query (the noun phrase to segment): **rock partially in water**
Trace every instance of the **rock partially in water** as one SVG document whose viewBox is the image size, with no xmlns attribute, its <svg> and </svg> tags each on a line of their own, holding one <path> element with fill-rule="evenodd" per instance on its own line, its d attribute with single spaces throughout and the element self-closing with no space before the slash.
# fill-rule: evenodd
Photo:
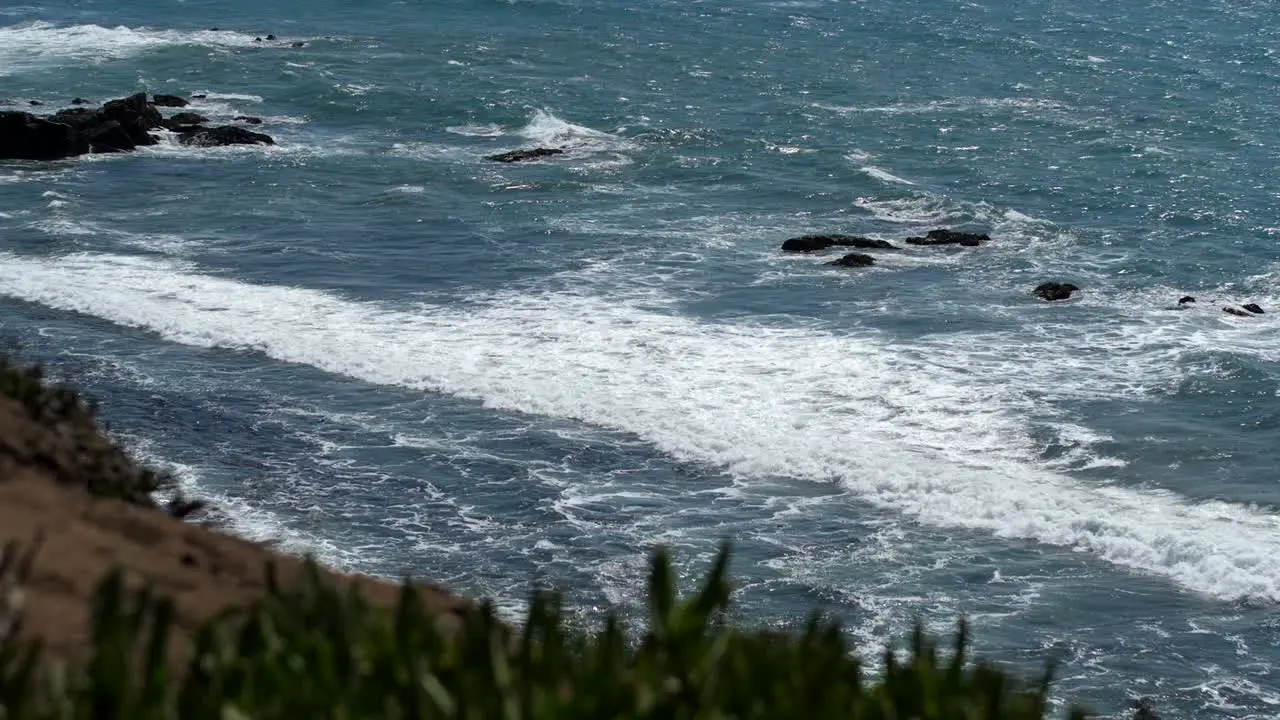
<svg viewBox="0 0 1280 720">
<path fill-rule="evenodd" d="M 0 113 L 0 159 L 41 160 L 57 160 L 82 154 L 89 151 L 89 141 L 71 126 L 22 112 L 5 111 Z"/>
<path fill-rule="evenodd" d="M 1263 310 L 1258 304 L 1254 303 L 1250 303 L 1242 305 L 1243 309 L 1255 314 L 1264 314 Z"/>
<path fill-rule="evenodd" d="M 872 256 L 860 253 L 849 253 L 838 259 L 827 263 L 827 265 L 852 268 L 859 267 L 867 267 L 875 264 L 875 260 Z"/>
<path fill-rule="evenodd" d="M 940 245 L 959 245 L 969 247 L 975 247 L 991 240 L 988 234 L 963 232 L 946 229 L 936 229 L 930 231 L 923 237 L 909 237 L 904 241 L 908 244 L 929 246 Z"/>
<path fill-rule="evenodd" d="M 1241 309 L 1229 306 L 1224 306 L 1222 309 L 1223 312 L 1236 316 L 1245 317 L 1253 317 L 1252 314 Z"/>
<path fill-rule="evenodd" d="M 207 118 L 197 113 L 191 112 L 181 112 L 163 120 L 163 127 L 172 131 L 177 131 L 188 130 L 207 122 Z"/>
<path fill-rule="evenodd" d="M 232 121 L 243 122 L 247 124 L 258 125 L 264 123 L 261 118 L 253 116 L 235 116 Z"/>
<path fill-rule="evenodd" d="M 239 126 L 219 126 L 207 129 L 201 128 L 195 131 L 181 135 L 178 141 L 183 145 L 199 147 L 214 147 L 234 145 L 256 144 L 275 145 L 273 138 L 265 134 L 253 132 Z"/>
<path fill-rule="evenodd" d="M 564 154 L 565 150 L 552 148 L 533 148 L 535 149 L 517 150 L 486 156 L 488 160 L 499 162 L 508 163 L 520 162 L 558 155 Z"/>
<path fill-rule="evenodd" d="M 152 98 L 152 104 L 158 107 L 168 107 L 179 108 L 188 106 L 189 102 L 183 98 L 174 95 L 166 94 L 155 94 Z"/>
<path fill-rule="evenodd" d="M 822 234 L 820 235 L 808 235 L 787 239 L 782 245 L 781 250 L 785 252 L 812 252 L 824 250 L 835 246 L 865 249 L 898 249 L 888 241 L 865 238 L 857 236 L 838 234 Z"/>
<path fill-rule="evenodd" d="M 1037 286 L 1033 291 L 1035 295 L 1047 301 L 1056 301 L 1065 300 L 1071 297 L 1072 293 L 1079 290 L 1079 288 L 1069 283 L 1064 283 L 1048 282 Z"/>
</svg>

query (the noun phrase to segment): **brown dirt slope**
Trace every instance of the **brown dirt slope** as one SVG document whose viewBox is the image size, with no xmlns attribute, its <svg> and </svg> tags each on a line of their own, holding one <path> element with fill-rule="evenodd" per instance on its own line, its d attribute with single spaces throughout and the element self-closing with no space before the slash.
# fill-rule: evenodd
<svg viewBox="0 0 1280 720">
<path fill-rule="evenodd" d="M 286 584 L 302 569 L 302 560 L 277 553 L 265 547 L 180 520 L 126 489 L 121 479 L 137 478 L 140 468 L 97 429 L 90 412 L 76 401 L 63 407 L 39 409 L 49 398 L 12 392 L 12 367 L 0 360 L 0 376 L 9 373 L 9 388 L 0 377 L 0 545 L 15 541 L 27 548 L 41 536 L 31 575 L 24 584 L 22 608 L 25 635 L 42 638 L 51 657 L 74 661 L 86 658 L 90 601 L 95 586 L 115 564 L 124 568 L 131 585 L 141 581 L 176 600 L 178 626 L 188 634 L 203 621 L 226 608 L 248 604 L 263 593 L 265 563 L 274 560 L 278 575 Z M 325 572 L 327 582 L 357 584 L 370 602 L 388 606 L 397 602 L 397 586 L 368 578 Z M 446 623 L 455 623 L 467 602 L 441 589 L 423 585 L 424 603 Z"/>
</svg>

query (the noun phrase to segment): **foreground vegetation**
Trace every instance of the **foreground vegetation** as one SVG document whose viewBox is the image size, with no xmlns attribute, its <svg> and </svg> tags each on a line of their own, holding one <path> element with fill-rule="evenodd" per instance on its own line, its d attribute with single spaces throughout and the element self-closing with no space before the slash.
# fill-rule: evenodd
<svg viewBox="0 0 1280 720">
<path fill-rule="evenodd" d="M 16 640 L 13 631 L 0 639 L 0 717 L 9 720 L 197 720 L 477 718 L 804 718 L 1028 720 L 1047 717 L 1048 670 L 1036 683 L 1026 683 L 989 664 L 969 662 L 963 624 L 948 658 L 917 628 L 906 661 L 886 653 L 881 679 L 868 681 L 838 625 L 813 616 L 804 632 L 794 634 L 729 627 L 724 621 L 730 595 L 725 548 L 697 594 L 680 600 L 665 551 L 656 552 L 649 581 L 647 629 L 633 642 L 616 614 L 609 614 L 601 630 L 591 633 L 569 629 L 557 595 L 541 590 L 533 596 L 525 623 L 518 631 L 502 626 L 488 602 L 470 609 L 459 628 L 442 628 L 425 612 L 412 586 L 405 584 L 397 608 L 383 610 L 367 606 L 355 591 L 323 586 L 313 564 L 303 582 L 290 590 L 272 579 L 261 603 L 212 620 L 199 630 L 185 662 L 173 664 L 167 656 L 174 612 L 169 601 L 142 590 L 126 591 L 120 572 L 111 573 L 99 586 L 93 609 L 92 654 L 86 666 L 65 676 L 43 672 L 38 645 Z M 20 586 L 24 559 L 11 547 L 2 563 L 12 588 Z M 13 617 L 0 619 L 0 628 L 13 627 Z"/>
<path fill-rule="evenodd" d="M 176 627 L 172 600 L 129 585 L 121 568 L 108 573 L 98 585 L 91 609 L 91 643 L 85 660 L 67 667 L 44 655 L 38 640 L 21 635 L 21 597 L 36 547 L 13 544 L 0 555 L 0 720 L 298 720 L 302 719 L 517 718 L 860 718 L 870 720 L 1036 720 L 1047 717 L 1051 665 L 1032 681 L 969 657 L 964 624 L 946 650 L 917 627 L 904 659 L 889 651 L 874 678 L 864 671 L 839 624 L 814 614 L 803 631 L 791 633 L 735 627 L 727 622 L 731 591 L 726 544 L 696 594 L 681 598 L 666 551 L 655 552 L 648 581 L 648 618 L 634 633 L 614 611 L 593 631 L 574 628 L 556 593 L 535 591 L 524 622 L 513 628 L 500 622 L 489 602 L 472 605 L 458 623 L 445 626 L 426 612 L 413 585 L 405 583 L 396 607 L 373 607 L 354 589 L 327 585 L 311 560 L 300 583 L 279 583 L 269 567 L 266 594 L 257 602 L 211 619 L 194 631 Z M 20 401 L 35 424 L 75 436 L 84 456 L 62 458 L 48 466 L 56 482 L 82 486 L 93 494 L 153 507 L 152 495 L 170 480 L 140 467 L 95 427 L 93 410 L 71 390 L 48 387 L 38 369 L 22 368 L 0 358 L 0 394 Z M 168 511 L 181 515 L 190 504 L 178 500 Z"/>
</svg>

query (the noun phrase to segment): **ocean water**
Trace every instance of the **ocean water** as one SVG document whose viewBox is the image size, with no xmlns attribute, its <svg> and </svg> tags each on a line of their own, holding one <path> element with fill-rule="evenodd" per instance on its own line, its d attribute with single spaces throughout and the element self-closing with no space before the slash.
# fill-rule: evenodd
<svg viewBox="0 0 1280 720">
<path fill-rule="evenodd" d="M 1119 718 L 1133 697 L 1151 695 L 1164 718 L 1271 718 L 1280 712 L 1280 288 L 1280 31 L 1273 5 L 1253 0 L 1169 0 L 1144 4 L 902 0 L 636 0 L 440 0 L 434 3 L 55 1 L 0 8 L 0 100 L 48 113 L 78 95 L 98 102 L 140 90 L 208 95 L 189 108 L 218 120 L 259 115 L 278 146 L 190 151 L 169 140 L 132 154 L 46 163 L 0 162 L 0 333 L 101 399 L 108 424 L 142 456 L 173 469 L 233 532 L 315 555 L 330 566 L 392 577 L 411 572 L 519 612 L 535 576 L 566 589 L 575 610 L 590 619 L 611 605 L 636 609 L 651 548 L 667 543 L 692 583 L 725 537 L 732 540 L 742 621 L 786 627 L 817 605 L 840 617 L 871 659 L 920 617 L 941 634 L 970 617 L 979 653 L 1034 671 L 1050 652 L 1064 659 L 1055 695 Z M 848 271 L 777 251 L 787 236 L 839 231 L 896 241 L 938 226 L 990 232 L 989 245 L 876 251 L 877 267 Z M 536 146 L 566 147 L 565 156 L 533 164 L 492 164 L 485 154 Z M 1080 285 L 1079 299 L 1050 306 L 1029 293 L 1044 280 Z M 1257 301 L 1268 314 L 1239 319 L 1220 307 Z"/>
</svg>

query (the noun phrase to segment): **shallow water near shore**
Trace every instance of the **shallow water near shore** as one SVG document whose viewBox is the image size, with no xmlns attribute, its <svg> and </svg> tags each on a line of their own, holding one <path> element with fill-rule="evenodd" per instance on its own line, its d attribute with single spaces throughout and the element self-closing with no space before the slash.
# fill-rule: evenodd
<svg viewBox="0 0 1280 720">
<path fill-rule="evenodd" d="M 549 1 L 340 4 L 52 3 L 0 9 L 0 101 L 49 113 L 78 96 L 99 102 L 140 90 L 204 96 L 189 108 L 218 122 L 258 115 L 277 146 L 194 150 L 167 140 L 134 153 L 48 163 L 0 162 L 0 332 L 102 400 L 105 420 L 143 456 L 173 468 L 233 532 L 315 554 L 331 566 L 392 577 L 411 572 L 519 612 L 535 574 L 565 589 L 583 616 L 640 601 L 650 549 L 668 543 L 690 583 L 729 537 L 743 622 L 787 625 L 818 604 L 844 620 L 870 658 L 921 616 L 939 633 L 970 617 L 978 651 L 1034 671 L 1049 652 L 1062 654 L 1057 695 L 1118 714 L 1134 696 L 1151 695 L 1162 717 L 1271 718 L 1280 699 L 1280 370 L 1276 195 L 1280 68 L 1268 4 L 1170 1 L 1144 7 L 881 0 L 718 3 Z M 824 266 L 838 255 L 782 256 L 782 240 L 815 231 L 853 233 L 896 243 L 864 270 Z M 939 226 L 990 232 L 981 248 L 905 246 L 901 240 Z M 485 155 L 530 147 L 564 147 L 567 154 L 534 163 L 492 164 Z M 1083 287 L 1076 300 L 1047 305 L 1029 291 L 1046 280 Z M 1220 307 L 1250 302 L 1267 314 L 1232 318 Z"/>
</svg>

